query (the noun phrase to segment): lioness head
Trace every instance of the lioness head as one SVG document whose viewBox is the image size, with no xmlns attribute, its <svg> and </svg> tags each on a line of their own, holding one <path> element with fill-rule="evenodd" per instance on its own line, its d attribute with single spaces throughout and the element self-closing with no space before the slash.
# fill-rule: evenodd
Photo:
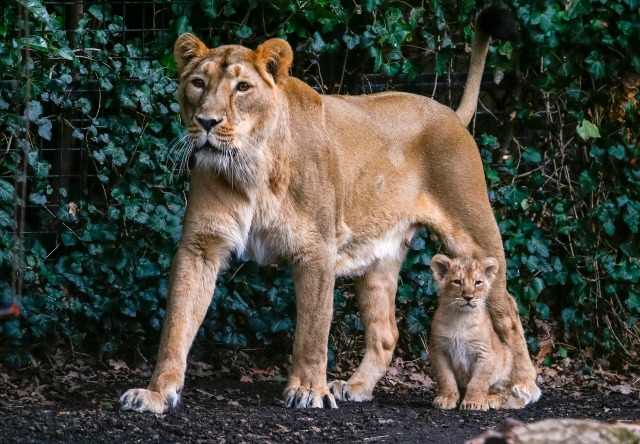
<svg viewBox="0 0 640 444">
<path fill-rule="evenodd" d="M 440 288 L 440 306 L 466 310 L 471 310 L 480 305 L 484 304 L 499 267 L 498 261 L 492 257 L 481 260 L 470 258 L 457 258 L 451 259 L 439 253 L 431 260 L 431 270 Z"/>
<path fill-rule="evenodd" d="M 254 51 L 241 46 L 231 45 L 210 49 L 196 37 L 190 34 L 183 34 L 174 44 L 174 55 L 180 80 L 178 97 L 183 123 L 187 128 L 196 163 L 213 167 L 222 172 L 242 174 L 244 168 L 249 170 L 263 158 L 263 141 L 276 129 L 282 103 L 280 87 L 286 80 L 292 60 L 292 50 L 286 41 L 279 39 L 268 40 Z"/>
</svg>

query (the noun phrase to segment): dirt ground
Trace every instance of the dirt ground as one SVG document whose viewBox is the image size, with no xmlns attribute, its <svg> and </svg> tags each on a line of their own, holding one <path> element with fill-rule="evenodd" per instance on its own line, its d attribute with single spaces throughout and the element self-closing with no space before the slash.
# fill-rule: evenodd
<svg viewBox="0 0 640 444">
<path fill-rule="evenodd" d="M 131 371 L 122 363 L 114 361 L 109 369 L 99 370 L 86 365 L 67 368 L 62 371 L 40 369 L 28 378 L 23 374 L 11 375 L 0 368 L 0 443 L 63 443 L 151 442 L 273 443 L 302 442 L 306 443 L 345 442 L 462 443 L 486 430 L 499 427 L 507 417 L 528 423 L 549 418 L 640 421 L 640 396 L 634 384 L 620 383 L 615 375 L 608 374 L 609 382 L 596 375 L 587 379 L 579 375 L 577 383 L 557 384 L 563 377 L 565 382 L 572 379 L 553 370 L 542 376 L 543 397 L 535 404 L 522 410 L 478 412 L 436 410 L 430 404 L 436 393 L 430 378 L 407 365 L 395 365 L 381 383 L 373 403 L 339 403 L 338 410 L 285 410 L 280 396 L 285 384 L 281 374 L 256 369 L 243 376 L 215 373 L 205 364 L 191 364 L 182 403 L 176 411 L 163 415 L 118 412 L 118 398 L 127 388 L 144 387 L 148 381 L 149 371 Z"/>
</svg>

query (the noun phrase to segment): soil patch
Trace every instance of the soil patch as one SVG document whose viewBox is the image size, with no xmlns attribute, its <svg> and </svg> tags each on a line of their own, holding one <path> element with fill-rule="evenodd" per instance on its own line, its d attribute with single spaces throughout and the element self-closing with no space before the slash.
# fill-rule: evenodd
<svg viewBox="0 0 640 444">
<path fill-rule="evenodd" d="M 640 398 L 637 391 L 624 394 L 595 385 L 578 388 L 543 388 L 543 395 L 539 402 L 522 410 L 478 412 L 456 411 L 440 411 L 430 406 L 436 391 L 432 388 L 411 389 L 398 385 L 394 387 L 384 386 L 376 392 L 375 400 L 368 403 L 339 403 L 338 410 L 290 410 L 283 407 L 281 396 L 285 383 L 281 381 L 240 382 L 236 379 L 222 379 L 215 377 L 189 377 L 183 395 L 183 403 L 176 411 L 163 415 L 141 414 L 118 411 L 118 398 L 126 389 L 145 386 L 148 380 L 146 375 L 109 372 L 95 378 L 54 378 L 47 384 L 32 384 L 36 392 L 18 393 L 23 389 L 6 378 L 0 382 L 0 391 L 13 391 L 15 396 L 0 395 L 0 442 L 15 443 L 200 442 L 224 443 L 347 442 L 462 443 L 488 429 L 496 428 L 508 417 L 528 423 L 549 418 L 640 421 Z"/>
</svg>

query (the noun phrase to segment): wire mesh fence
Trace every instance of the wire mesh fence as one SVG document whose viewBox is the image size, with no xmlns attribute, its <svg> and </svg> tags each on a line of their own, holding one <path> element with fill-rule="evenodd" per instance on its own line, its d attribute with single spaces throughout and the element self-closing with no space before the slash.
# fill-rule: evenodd
<svg viewBox="0 0 640 444">
<path fill-rule="evenodd" d="M 230 34 L 245 45 L 254 46 L 262 39 L 275 36 L 266 29 L 249 37 L 242 35 L 248 13 L 232 10 L 234 2 L 170 1 L 46 1 L 41 4 L 44 10 L 22 8 L 22 17 L 25 65 L 22 78 L 3 81 L 3 94 L 24 97 L 20 112 L 34 115 L 22 141 L 19 137 L 5 137 L 5 155 L 22 156 L 24 177 L 16 174 L 13 180 L 18 197 L 14 218 L 15 247 L 12 280 L 15 294 L 20 295 L 21 270 L 29 269 L 23 262 L 24 237 L 36 238 L 46 248 L 48 260 L 73 246 L 64 236 L 82 237 L 73 230 L 71 218 L 77 223 L 76 205 L 81 202 L 107 214 L 113 195 L 106 185 L 127 180 L 119 170 L 131 166 L 132 158 L 122 165 L 114 160 L 123 143 L 137 143 L 136 135 L 121 137 L 117 143 L 103 130 L 115 120 L 130 115 L 131 132 L 142 131 L 141 125 L 153 125 L 154 112 L 177 114 L 175 103 L 149 103 L 145 88 L 155 88 L 148 80 L 149 71 L 155 70 L 164 78 L 170 77 L 175 89 L 175 74 L 172 56 L 172 46 L 176 36 L 185 31 L 193 32 L 212 45 L 228 42 Z M 321 93 L 363 94 L 391 90 L 412 92 L 432 97 L 446 104 L 455 104 L 461 95 L 468 59 L 466 53 L 454 57 L 444 75 L 435 75 L 432 63 L 427 65 L 422 73 L 410 80 L 403 76 L 390 77 L 365 72 L 347 68 L 348 51 L 343 49 L 323 54 L 315 53 L 293 34 L 289 36 L 298 60 L 292 71 Z M 483 83 L 483 103 L 476 122 L 484 130 L 493 126 L 497 117 L 485 109 L 500 108 L 500 100 L 508 100 L 508 80 L 497 86 L 490 72 Z M 159 143 L 167 147 L 176 134 L 166 127 L 158 133 Z M 49 79 L 32 80 L 31 71 L 41 69 L 46 65 L 51 72 Z M 35 21 L 29 18 L 47 13 L 57 26 L 46 25 L 46 21 Z M 36 113 L 30 97 L 35 94 L 43 98 Z M 214 19 L 225 14 L 228 21 L 219 30 Z M 109 169 L 104 169 L 104 156 L 114 159 Z M 57 48 L 57 42 L 68 41 L 68 48 Z M 63 67 L 64 60 L 74 60 L 70 68 Z M 9 178 L 14 172 L 2 171 L 3 177 Z M 139 103 L 127 103 L 135 95 Z M 263 11 L 262 21 L 266 21 L 268 12 Z M 117 71 L 119 76 L 114 81 L 112 74 Z"/>
</svg>

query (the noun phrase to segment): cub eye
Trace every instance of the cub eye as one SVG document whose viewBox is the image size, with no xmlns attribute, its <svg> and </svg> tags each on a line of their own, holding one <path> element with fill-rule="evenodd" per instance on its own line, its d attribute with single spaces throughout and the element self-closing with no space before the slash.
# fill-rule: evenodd
<svg viewBox="0 0 640 444">
<path fill-rule="evenodd" d="M 461 281 L 460 279 L 457 279 L 453 280 L 453 282 L 454 284 L 459 286 L 460 284 L 461 286 Z"/>
<path fill-rule="evenodd" d="M 479 280 L 476 280 L 475 282 L 475 286 L 479 286 L 483 284 L 483 281 Z"/>
<path fill-rule="evenodd" d="M 202 88 L 205 86 L 205 82 L 201 79 L 197 78 L 192 80 L 191 84 L 197 88 Z"/>
<path fill-rule="evenodd" d="M 250 89 L 251 85 L 249 83 L 245 82 L 239 82 L 236 87 L 237 90 L 241 92 L 244 92 Z"/>
</svg>

